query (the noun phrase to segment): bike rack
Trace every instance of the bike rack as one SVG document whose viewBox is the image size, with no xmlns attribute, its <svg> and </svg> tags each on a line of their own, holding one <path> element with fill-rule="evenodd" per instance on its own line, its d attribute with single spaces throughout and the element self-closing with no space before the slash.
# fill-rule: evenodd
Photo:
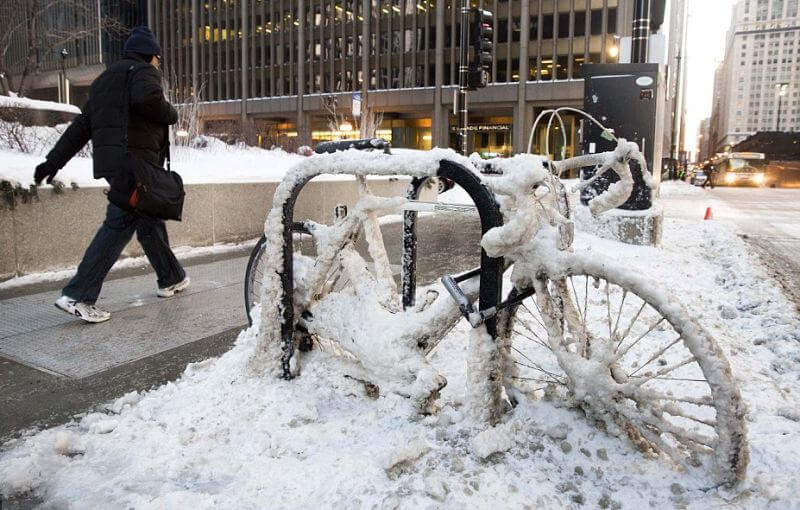
<svg viewBox="0 0 800 510">
<path fill-rule="evenodd" d="M 280 275 L 283 294 L 280 299 L 282 320 L 281 329 L 283 379 L 291 379 L 290 361 L 294 353 L 294 299 L 293 254 L 294 206 L 300 192 L 307 183 L 319 174 L 304 177 L 297 182 L 282 207 L 283 241 L 283 267 Z M 479 177 L 464 167 L 452 161 L 442 160 L 437 173 L 437 177 L 449 179 L 463 188 L 469 195 L 477 207 L 481 223 L 482 236 L 491 228 L 502 225 L 502 216 L 492 194 L 481 182 Z M 416 288 L 416 211 L 406 211 L 404 216 L 402 289 L 404 308 L 413 305 Z M 500 302 L 502 294 L 502 279 L 503 259 L 490 257 L 481 248 L 480 285 L 479 298 L 480 310 L 496 307 Z M 407 193 L 408 199 L 416 199 L 422 186 L 428 178 L 413 178 Z M 496 317 L 492 317 L 485 322 L 488 333 L 495 339 L 497 335 Z M 384 147 L 368 147 L 384 149 Z M 355 146 L 350 142 L 349 147 Z"/>
</svg>

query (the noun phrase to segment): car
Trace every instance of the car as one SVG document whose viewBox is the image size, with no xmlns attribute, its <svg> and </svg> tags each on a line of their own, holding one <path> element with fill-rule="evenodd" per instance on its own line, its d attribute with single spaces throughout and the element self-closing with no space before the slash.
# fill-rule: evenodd
<svg viewBox="0 0 800 510">
<path fill-rule="evenodd" d="M 697 186 L 703 185 L 707 179 L 707 174 L 701 170 L 696 170 L 690 178 L 690 184 Z"/>
</svg>

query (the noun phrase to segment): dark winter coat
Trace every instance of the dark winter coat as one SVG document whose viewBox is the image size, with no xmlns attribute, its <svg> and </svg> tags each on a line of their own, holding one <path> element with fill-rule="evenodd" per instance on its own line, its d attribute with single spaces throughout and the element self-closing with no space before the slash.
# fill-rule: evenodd
<svg viewBox="0 0 800 510">
<path fill-rule="evenodd" d="M 120 167 L 125 154 L 124 141 L 124 124 L 127 113 L 124 103 L 126 80 L 130 66 L 136 66 L 130 74 L 130 84 L 128 136 L 128 149 L 132 154 L 158 165 L 163 165 L 166 154 L 168 135 L 168 126 L 177 123 L 177 112 L 165 99 L 161 82 L 162 78 L 161 72 L 136 54 L 126 54 L 121 60 L 113 64 L 92 83 L 88 101 L 81 114 L 76 117 L 47 156 L 48 160 L 60 169 L 91 139 L 93 147 L 94 175 L 96 179 L 113 178 Z"/>
</svg>

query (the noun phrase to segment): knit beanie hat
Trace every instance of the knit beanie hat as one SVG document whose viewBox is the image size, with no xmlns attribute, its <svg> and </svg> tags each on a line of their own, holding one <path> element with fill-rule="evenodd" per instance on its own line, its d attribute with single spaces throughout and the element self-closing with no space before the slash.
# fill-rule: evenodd
<svg viewBox="0 0 800 510">
<path fill-rule="evenodd" d="M 142 26 L 133 29 L 129 37 L 125 43 L 123 51 L 126 53 L 137 53 L 143 55 L 161 55 L 161 49 L 154 35 L 148 27 Z"/>
</svg>

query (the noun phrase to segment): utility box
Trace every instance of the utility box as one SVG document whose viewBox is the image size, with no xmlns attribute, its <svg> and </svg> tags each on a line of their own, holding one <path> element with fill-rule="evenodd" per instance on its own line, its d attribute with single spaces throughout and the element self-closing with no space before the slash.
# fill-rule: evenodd
<svg viewBox="0 0 800 510">
<path fill-rule="evenodd" d="M 665 105 L 664 78 L 659 64 L 588 64 L 583 67 L 584 83 L 584 110 L 614 132 L 615 137 L 636 142 L 644 155 L 649 169 L 653 175 L 656 188 L 651 191 L 644 183 L 639 163 L 631 162 L 631 169 L 634 180 L 634 189 L 629 199 L 618 208 L 629 210 L 644 210 L 650 208 L 660 179 Z M 590 121 L 584 121 L 583 134 L 583 152 L 587 154 L 614 150 L 615 142 L 602 137 L 602 130 Z M 610 170 L 581 193 L 581 201 L 584 205 L 594 196 L 606 190 L 610 184 L 620 179 Z M 592 166 L 581 170 L 582 179 L 589 179 L 596 171 Z"/>
</svg>

